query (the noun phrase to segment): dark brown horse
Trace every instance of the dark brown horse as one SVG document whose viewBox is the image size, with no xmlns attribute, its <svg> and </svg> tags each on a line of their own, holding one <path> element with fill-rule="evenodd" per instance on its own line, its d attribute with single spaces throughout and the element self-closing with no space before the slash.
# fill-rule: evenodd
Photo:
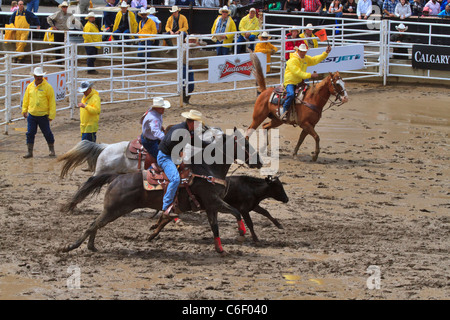
<svg viewBox="0 0 450 320">
<path fill-rule="evenodd" d="M 94 242 L 97 230 L 120 217 L 139 208 L 150 208 L 162 210 L 163 190 L 147 191 L 143 185 L 142 171 L 124 174 L 104 174 L 91 177 L 77 192 L 63 209 L 69 210 L 88 195 L 98 193 L 104 185 L 110 183 L 105 194 L 103 211 L 76 242 L 63 248 L 62 251 L 66 252 L 77 249 L 89 236 L 88 249 L 96 251 Z M 240 155 L 245 154 L 245 162 L 252 168 L 262 168 L 262 163 L 260 157 L 245 138 L 241 134 L 240 138 L 227 136 L 223 140 L 223 150 L 232 148 L 235 152 L 223 152 L 223 160 L 207 165 L 204 160 L 199 164 L 191 164 L 190 167 L 193 173 L 197 175 L 189 188 L 204 211 L 205 209 L 214 237 L 215 248 L 218 253 L 223 253 L 219 232 L 217 217 L 218 212 L 230 213 L 237 219 L 240 236 L 244 235 L 246 231 L 240 212 L 223 200 L 226 193 L 226 185 L 219 182 L 224 181 L 231 165 Z M 178 208 L 183 212 L 192 210 L 190 198 L 186 189 L 180 188 L 178 194 Z M 163 214 L 157 227 L 149 238 L 149 241 L 156 237 L 159 233 L 172 219 Z"/>
<path fill-rule="evenodd" d="M 295 156 L 308 133 L 315 139 L 316 145 L 315 152 L 313 156 L 313 161 L 316 161 L 321 148 L 319 144 L 320 139 L 314 128 L 319 121 L 324 107 L 329 100 L 331 95 L 336 95 L 336 100 L 340 100 L 343 103 L 347 102 L 348 98 L 344 83 L 339 74 L 339 72 L 331 73 L 318 84 L 309 88 L 306 92 L 302 103 L 295 103 L 295 119 L 288 119 L 288 121 L 283 121 L 277 116 L 278 106 L 270 101 L 274 88 L 267 88 L 259 59 L 256 55 L 251 54 L 254 70 L 253 70 L 261 93 L 255 102 L 253 114 L 253 120 L 247 131 L 248 136 L 252 134 L 266 118 L 271 118 L 271 121 L 263 124 L 263 128 L 268 130 L 279 126 L 285 123 L 293 125 L 298 125 L 303 129 L 301 133 L 293 154 Z M 332 101 L 331 104 L 336 104 Z"/>
</svg>

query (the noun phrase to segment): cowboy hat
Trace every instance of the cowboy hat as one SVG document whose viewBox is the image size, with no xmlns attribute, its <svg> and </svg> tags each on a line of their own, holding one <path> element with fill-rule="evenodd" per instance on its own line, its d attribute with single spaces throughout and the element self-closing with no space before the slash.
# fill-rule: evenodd
<svg viewBox="0 0 450 320">
<path fill-rule="evenodd" d="M 230 11 L 228 7 L 227 6 L 223 6 L 223 7 L 219 9 L 219 11 L 220 15 L 223 11 L 225 11 L 229 13 Z"/>
<path fill-rule="evenodd" d="M 171 107 L 171 105 L 169 101 L 162 99 L 164 98 L 159 97 L 155 97 L 154 99 L 153 97 L 153 105 L 150 107 L 155 108 L 162 108 L 167 109 Z"/>
<path fill-rule="evenodd" d="M 151 7 L 147 10 L 148 14 L 153 14 L 157 13 L 156 9 L 153 7 Z"/>
<path fill-rule="evenodd" d="M 401 23 L 397 26 L 394 27 L 398 30 L 402 30 L 406 31 L 408 29 L 407 25 L 406 27 L 403 23 Z"/>
<path fill-rule="evenodd" d="M 43 72 L 43 71 L 42 67 L 36 67 L 33 72 L 33 75 L 36 76 L 45 76 L 46 74 L 46 72 Z"/>
<path fill-rule="evenodd" d="M 88 81 L 83 81 L 80 85 L 79 89 L 78 87 L 78 92 L 83 93 L 87 91 L 87 90 L 93 86 L 93 83 Z"/>
<path fill-rule="evenodd" d="M 305 52 L 309 50 L 308 49 L 304 43 L 302 43 L 298 48 L 297 46 L 293 48 L 296 50 Z"/>
<path fill-rule="evenodd" d="M 188 112 L 184 112 L 180 115 L 183 116 L 185 118 L 192 120 L 199 121 L 203 121 L 201 112 L 200 112 L 196 110 L 191 110 Z"/>
<path fill-rule="evenodd" d="M 260 34 L 259 38 L 266 38 L 270 39 L 272 37 L 265 31 L 261 34 Z"/>
<path fill-rule="evenodd" d="M 254 8 L 252 8 L 248 11 L 251 12 L 253 11 L 256 12 L 256 9 Z"/>
<path fill-rule="evenodd" d="M 69 7 L 69 4 L 65 1 L 62 2 L 62 3 L 58 5 L 59 8 L 64 7 Z"/>
<path fill-rule="evenodd" d="M 85 20 L 90 20 L 88 19 L 92 17 L 95 18 L 95 16 L 94 11 L 93 13 L 92 11 L 90 12 L 89 13 L 85 18 Z"/>
<path fill-rule="evenodd" d="M 180 7 L 179 9 L 178 6 L 172 6 L 172 8 L 168 11 L 172 13 L 179 11 L 181 11 Z"/>
<path fill-rule="evenodd" d="M 129 6 L 126 1 L 122 1 L 120 7 L 123 8 L 128 8 Z"/>
<path fill-rule="evenodd" d="M 313 31 L 314 31 L 313 25 L 310 23 L 308 23 L 305 28 L 308 30 Z"/>
<path fill-rule="evenodd" d="M 147 10 L 143 7 L 141 7 L 139 12 L 138 13 L 139 16 L 146 15 L 148 15 L 148 10 Z"/>
<path fill-rule="evenodd" d="M 294 31 L 295 30 L 299 32 L 300 32 L 301 28 L 300 26 L 293 26 L 288 30 L 290 31 Z"/>
</svg>

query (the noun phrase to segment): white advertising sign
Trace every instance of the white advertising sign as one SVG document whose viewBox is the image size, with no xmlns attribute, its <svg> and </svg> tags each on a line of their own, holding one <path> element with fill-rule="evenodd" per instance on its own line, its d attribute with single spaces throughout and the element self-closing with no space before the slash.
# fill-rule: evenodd
<svg viewBox="0 0 450 320">
<path fill-rule="evenodd" d="M 59 101 L 64 100 L 66 93 L 66 73 L 64 70 L 63 72 L 55 73 L 44 76 L 44 80 L 45 78 L 53 88 L 54 89 L 56 101 Z M 33 80 L 34 82 L 34 77 L 26 79 L 25 79 L 21 81 L 21 100 L 23 100 L 23 97 L 27 87 Z"/>
<path fill-rule="evenodd" d="M 317 65 L 308 67 L 307 70 L 308 73 L 312 73 L 315 71 L 318 73 L 338 72 L 344 71 L 362 69 L 364 68 L 364 45 L 350 45 L 352 46 L 333 47 L 327 58 Z M 312 56 L 319 55 L 324 52 L 325 48 L 316 48 L 308 50 L 307 55 Z"/>
<path fill-rule="evenodd" d="M 208 83 L 217 83 L 239 81 L 255 79 L 252 73 L 253 64 L 248 53 L 246 54 L 231 55 L 210 57 L 209 60 Z M 261 66 L 265 76 L 266 74 L 266 63 L 267 58 L 265 54 L 261 53 L 256 53 L 261 63 Z"/>
</svg>

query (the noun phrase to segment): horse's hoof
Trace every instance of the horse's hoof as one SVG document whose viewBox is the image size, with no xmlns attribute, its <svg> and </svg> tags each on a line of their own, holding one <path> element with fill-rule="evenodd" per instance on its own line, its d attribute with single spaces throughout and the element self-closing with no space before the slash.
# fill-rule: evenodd
<svg viewBox="0 0 450 320">
<path fill-rule="evenodd" d="M 228 257 L 230 254 L 226 251 L 220 251 L 222 252 L 218 252 L 221 257 Z"/>
<path fill-rule="evenodd" d="M 88 250 L 92 251 L 93 252 L 98 252 L 98 249 L 94 246 L 88 246 Z"/>
<path fill-rule="evenodd" d="M 153 240 L 155 238 L 157 238 L 155 237 L 159 234 L 153 234 L 149 236 L 147 240 L 149 242 Z"/>
<path fill-rule="evenodd" d="M 153 230 L 157 228 L 158 224 L 155 224 L 151 226 L 149 230 Z"/>
<path fill-rule="evenodd" d="M 245 236 L 241 235 L 240 234 L 237 238 L 237 241 L 241 243 L 243 243 L 245 240 Z"/>
</svg>

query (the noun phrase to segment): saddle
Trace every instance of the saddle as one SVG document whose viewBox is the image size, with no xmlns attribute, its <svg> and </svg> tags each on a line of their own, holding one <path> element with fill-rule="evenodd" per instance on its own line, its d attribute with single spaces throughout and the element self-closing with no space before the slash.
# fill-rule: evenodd
<svg viewBox="0 0 450 320">
<path fill-rule="evenodd" d="M 152 163 L 156 163 L 156 159 L 146 151 L 141 142 L 140 137 L 139 137 L 135 139 L 131 141 L 130 141 L 125 151 L 125 155 L 128 159 L 137 160 L 138 160 L 138 168 L 140 171 L 141 167 L 141 162 L 144 161 L 144 169 L 148 169 L 151 165 Z"/>
<path fill-rule="evenodd" d="M 292 108 L 292 105 L 298 104 L 302 103 L 305 96 L 306 91 L 308 90 L 309 86 L 302 81 L 302 82 L 298 84 L 295 88 L 294 100 L 293 100 L 292 104 L 289 108 L 288 113 L 286 117 L 287 121 L 296 121 L 296 113 L 295 108 Z M 282 112 L 282 106 L 286 98 L 287 93 L 284 86 L 280 85 L 282 86 L 275 87 L 270 97 L 269 102 L 278 106 L 277 112 L 276 116 L 280 119 Z"/>
</svg>

